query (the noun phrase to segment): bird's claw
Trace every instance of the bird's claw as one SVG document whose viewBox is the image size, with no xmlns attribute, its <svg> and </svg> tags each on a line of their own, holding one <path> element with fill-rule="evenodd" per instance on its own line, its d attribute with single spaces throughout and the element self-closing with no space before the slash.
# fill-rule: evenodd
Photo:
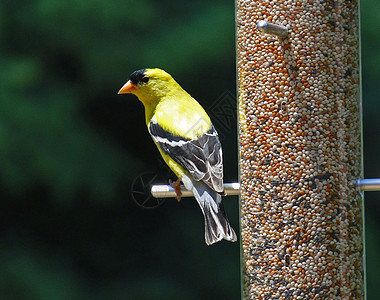
<svg viewBox="0 0 380 300">
<path fill-rule="evenodd" d="M 177 179 L 174 183 L 173 181 L 169 179 L 169 183 L 174 190 L 175 190 L 176 194 L 177 201 L 180 202 L 181 200 L 181 193 L 182 195 L 181 190 L 180 179 Z"/>
</svg>

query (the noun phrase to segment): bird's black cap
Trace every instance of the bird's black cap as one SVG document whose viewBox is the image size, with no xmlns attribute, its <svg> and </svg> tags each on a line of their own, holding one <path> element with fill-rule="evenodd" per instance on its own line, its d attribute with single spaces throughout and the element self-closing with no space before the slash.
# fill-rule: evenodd
<svg viewBox="0 0 380 300">
<path fill-rule="evenodd" d="M 137 70 L 132 73 L 129 78 L 129 79 L 132 83 L 137 84 L 143 82 L 147 82 L 147 77 L 144 75 L 146 70 L 145 68 L 143 69 Z"/>
</svg>

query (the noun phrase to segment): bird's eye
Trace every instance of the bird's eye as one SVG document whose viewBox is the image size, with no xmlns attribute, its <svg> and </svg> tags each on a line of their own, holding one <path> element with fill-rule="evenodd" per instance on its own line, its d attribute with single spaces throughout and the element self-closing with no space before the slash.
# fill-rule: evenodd
<svg viewBox="0 0 380 300">
<path fill-rule="evenodd" d="M 143 83 L 147 83 L 149 81 L 149 77 L 145 76 L 143 78 L 142 76 L 141 82 Z"/>
</svg>

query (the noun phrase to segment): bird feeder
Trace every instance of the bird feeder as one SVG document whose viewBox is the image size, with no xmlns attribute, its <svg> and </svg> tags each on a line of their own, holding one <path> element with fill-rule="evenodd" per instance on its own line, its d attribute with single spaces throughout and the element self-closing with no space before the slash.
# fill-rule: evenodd
<svg viewBox="0 0 380 300">
<path fill-rule="evenodd" d="M 239 112 L 241 220 L 242 284 L 243 299 L 364 299 L 365 282 L 364 267 L 363 193 L 357 190 L 356 181 L 362 177 L 362 148 L 359 19 L 358 1 L 329 0 L 325 1 L 270 1 L 236 0 L 236 9 Z"/>
</svg>

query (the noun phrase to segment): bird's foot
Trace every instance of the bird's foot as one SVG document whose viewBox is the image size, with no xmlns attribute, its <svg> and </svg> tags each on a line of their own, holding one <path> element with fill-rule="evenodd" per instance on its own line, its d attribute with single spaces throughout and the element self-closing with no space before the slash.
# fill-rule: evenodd
<svg viewBox="0 0 380 300">
<path fill-rule="evenodd" d="M 181 190 L 180 179 L 178 179 L 174 182 L 171 182 L 173 181 L 169 179 L 169 185 L 170 183 L 171 187 L 173 187 L 175 191 L 177 196 L 176 197 L 178 202 L 182 201 L 181 200 L 181 193 L 182 195 Z"/>
</svg>

